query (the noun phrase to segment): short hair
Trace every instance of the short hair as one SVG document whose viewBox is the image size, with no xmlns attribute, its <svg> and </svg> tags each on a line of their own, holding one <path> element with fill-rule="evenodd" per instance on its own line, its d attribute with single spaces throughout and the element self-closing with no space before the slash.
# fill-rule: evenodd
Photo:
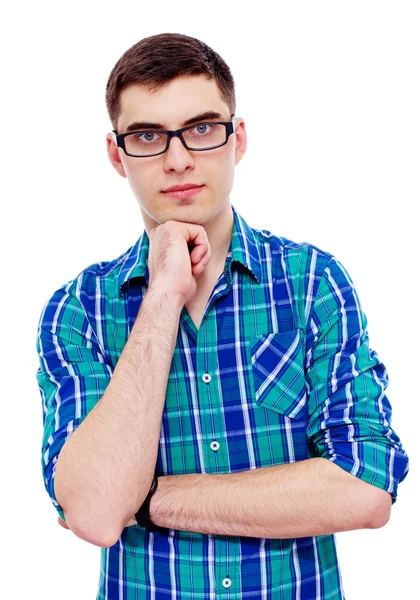
<svg viewBox="0 0 420 600">
<path fill-rule="evenodd" d="M 199 39 L 178 33 L 162 33 L 144 38 L 128 49 L 120 58 L 112 69 L 106 85 L 106 106 L 113 129 L 117 130 L 117 122 L 121 112 L 120 95 L 123 90 L 130 85 L 144 86 L 152 93 L 158 91 L 161 86 L 178 77 L 205 74 L 209 80 L 214 78 L 224 100 L 228 106 L 231 116 L 236 112 L 235 84 L 230 68 L 220 55 Z"/>
</svg>

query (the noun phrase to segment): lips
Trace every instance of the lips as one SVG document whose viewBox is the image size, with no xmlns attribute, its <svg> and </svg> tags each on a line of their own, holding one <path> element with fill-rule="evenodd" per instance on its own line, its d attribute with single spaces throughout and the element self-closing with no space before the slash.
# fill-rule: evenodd
<svg viewBox="0 0 420 600">
<path fill-rule="evenodd" d="M 169 191 L 163 192 L 167 198 L 182 200 L 186 200 L 194 197 L 200 194 L 204 186 L 204 185 L 200 186 L 196 186 L 187 188 L 188 189 L 173 191 Z"/>
<path fill-rule="evenodd" d="M 202 187 L 203 186 L 191 183 L 190 184 L 186 183 L 188 184 L 176 185 L 171 187 L 165 190 L 162 191 L 166 192 L 170 192 L 181 191 L 195 188 Z"/>
</svg>

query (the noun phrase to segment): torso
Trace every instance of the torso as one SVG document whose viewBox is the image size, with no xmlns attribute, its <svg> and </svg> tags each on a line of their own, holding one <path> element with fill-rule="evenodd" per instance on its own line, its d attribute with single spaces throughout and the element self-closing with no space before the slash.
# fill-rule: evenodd
<svg viewBox="0 0 420 600">
<path fill-rule="evenodd" d="M 215 285 L 224 269 L 216 271 L 217 275 L 211 276 L 208 281 L 202 282 L 202 286 L 198 290 L 196 295 L 185 307 L 198 330 L 199 330 L 209 298 L 213 291 Z"/>
<path fill-rule="evenodd" d="M 199 330 L 204 313 L 205 309 L 207 305 L 208 297 L 206 301 L 196 305 L 185 305 L 188 312 L 198 331 Z"/>
</svg>

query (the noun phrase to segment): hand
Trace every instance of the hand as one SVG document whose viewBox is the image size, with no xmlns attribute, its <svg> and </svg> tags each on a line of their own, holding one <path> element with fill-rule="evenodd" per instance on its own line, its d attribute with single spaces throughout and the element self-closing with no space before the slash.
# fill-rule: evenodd
<svg viewBox="0 0 420 600">
<path fill-rule="evenodd" d="M 149 286 L 181 297 L 184 303 L 188 303 L 195 295 L 197 291 L 197 284 L 195 277 L 201 274 L 211 258 L 211 250 L 206 231 L 203 226 L 170 220 L 151 230 L 149 234 L 149 254 L 148 258 L 149 278 Z"/>
</svg>

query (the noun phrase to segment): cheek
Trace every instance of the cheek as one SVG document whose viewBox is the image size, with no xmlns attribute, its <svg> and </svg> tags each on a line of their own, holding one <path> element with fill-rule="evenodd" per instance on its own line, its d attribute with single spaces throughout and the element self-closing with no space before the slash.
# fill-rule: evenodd
<svg viewBox="0 0 420 600">
<path fill-rule="evenodd" d="M 234 170 L 235 166 L 235 157 L 234 152 L 220 152 L 220 154 L 214 157 L 215 161 L 213 171 L 218 177 L 228 178 L 230 173 Z M 222 148 L 219 150 L 223 150 L 223 146 Z"/>
<path fill-rule="evenodd" d="M 153 189 L 153 183 L 159 180 L 154 174 L 150 172 L 151 170 L 146 168 L 145 169 L 146 165 L 141 165 L 133 159 L 128 158 L 126 157 L 124 168 L 129 182 L 131 187 L 138 190 L 142 189 L 146 189 L 151 186 Z"/>
<path fill-rule="evenodd" d="M 136 178 L 138 178 L 138 173 L 132 170 L 128 167 L 124 170 L 126 171 L 127 179 L 132 189 L 134 189 L 138 187 L 138 182 L 137 184 Z"/>
<path fill-rule="evenodd" d="M 225 189 L 230 189 L 232 185 L 234 179 L 235 165 L 235 159 L 233 154 L 229 154 L 222 157 L 218 162 L 216 172 L 216 176 L 218 180 L 220 185 Z"/>
</svg>

